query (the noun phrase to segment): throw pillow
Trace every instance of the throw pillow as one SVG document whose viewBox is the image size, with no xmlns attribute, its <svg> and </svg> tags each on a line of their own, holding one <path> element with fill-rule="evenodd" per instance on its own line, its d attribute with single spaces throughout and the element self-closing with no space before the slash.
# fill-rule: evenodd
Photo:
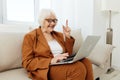
<svg viewBox="0 0 120 80">
<path fill-rule="evenodd" d="M 97 65 L 101 67 L 102 68 L 104 68 L 109 56 L 111 55 L 109 54 L 111 54 L 114 47 L 115 46 L 113 46 L 109 44 L 101 45 L 103 44 L 99 45 L 101 44 L 97 44 L 91 53 L 88 58 L 90 59 L 92 63 Z"/>
<path fill-rule="evenodd" d="M 76 29 L 71 31 L 71 36 L 74 37 L 75 41 L 73 48 L 73 53 L 79 52 L 78 51 L 80 47 L 83 42 L 82 34 L 81 33 L 81 29 Z"/>
</svg>

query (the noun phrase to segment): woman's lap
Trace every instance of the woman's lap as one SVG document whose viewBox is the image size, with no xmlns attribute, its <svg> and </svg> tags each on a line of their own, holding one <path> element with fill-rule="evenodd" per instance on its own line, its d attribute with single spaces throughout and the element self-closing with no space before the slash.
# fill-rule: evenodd
<svg viewBox="0 0 120 80">
<path fill-rule="evenodd" d="M 82 62 L 78 61 L 72 64 L 68 64 L 53 66 L 51 66 L 49 70 L 49 75 L 48 73 L 50 80 L 85 80 L 86 74 L 86 68 L 84 64 Z"/>
</svg>

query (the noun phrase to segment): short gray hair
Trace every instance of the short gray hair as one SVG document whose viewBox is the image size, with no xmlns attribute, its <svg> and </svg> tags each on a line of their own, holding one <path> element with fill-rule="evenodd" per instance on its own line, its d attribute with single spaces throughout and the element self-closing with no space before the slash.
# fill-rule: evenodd
<svg viewBox="0 0 120 80">
<path fill-rule="evenodd" d="M 40 12 L 38 19 L 38 22 L 40 26 L 42 26 L 45 19 L 46 18 L 52 14 L 52 15 L 56 16 L 53 10 L 49 9 L 42 9 Z"/>
</svg>

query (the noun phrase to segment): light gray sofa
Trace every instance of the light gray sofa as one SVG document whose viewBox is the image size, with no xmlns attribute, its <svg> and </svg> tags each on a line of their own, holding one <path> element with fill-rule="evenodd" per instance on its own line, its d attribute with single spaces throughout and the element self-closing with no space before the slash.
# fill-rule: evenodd
<svg viewBox="0 0 120 80">
<path fill-rule="evenodd" d="M 21 48 L 24 35 L 27 33 L 27 30 L 23 32 L 19 31 L 12 31 L 15 29 L 12 30 L 11 28 L 13 28 L 8 25 L 0 25 L 0 80 L 30 80 L 32 79 L 28 78 L 26 70 L 23 69 L 21 65 Z M 93 51 L 91 53 L 89 57 L 88 57 L 91 61 L 93 66 L 94 76 L 96 78 L 100 76 L 100 75 L 104 73 L 109 69 L 110 65 L 110 53 L 112 52 L 113 46 L 104 44 L 97 44 Z M 83 41 L 80 29 L 76 30 L 72 30 L 72 34 L 71 34 L 76 40 L 74 47 L 74 48 L 73 52 L 77 52 L 77 51 L 83 42 Z M 5 30 L 5 26 L 6 27 L 10 28 L 10 29 L 10 31 L 3 31 Z"/>
</svg>

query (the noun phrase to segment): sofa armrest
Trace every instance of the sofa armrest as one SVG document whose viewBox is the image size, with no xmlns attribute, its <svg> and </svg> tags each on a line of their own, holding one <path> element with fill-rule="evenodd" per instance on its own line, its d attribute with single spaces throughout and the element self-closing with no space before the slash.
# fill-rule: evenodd
<svg viewBox="0 0 120 80">
<path fill-rule="evenodd" d="M 97 44 L 91 53 L 88 57 L 91 61 L 92 63 L 102 68 L 104 68 L 106 64 L 108 61 L 110 54 L 111 54 L 114 47 L 115 46 L 109 45 L 111 44 L 107 44 L 101 45 L 103 44 Z"/>
</svg>

